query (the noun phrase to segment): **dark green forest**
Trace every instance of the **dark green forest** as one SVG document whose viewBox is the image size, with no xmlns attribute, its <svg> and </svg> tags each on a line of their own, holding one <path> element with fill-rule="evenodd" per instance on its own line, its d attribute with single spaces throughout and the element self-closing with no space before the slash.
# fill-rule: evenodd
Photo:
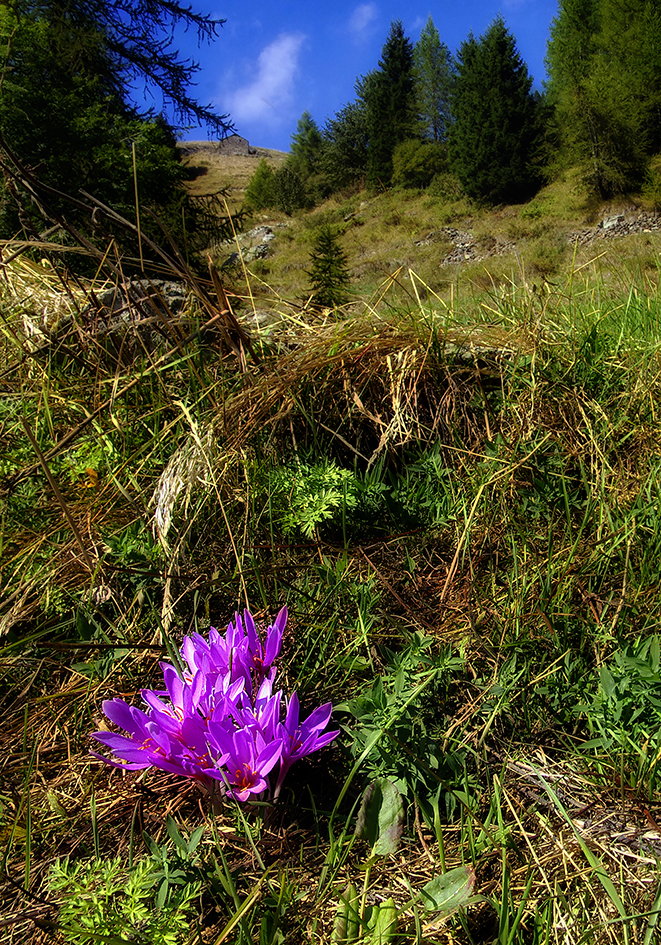
<svg viewBox="0 0 661 945">
<path fill-rule="evenodd" d="M 546 61 L 549 77 L 542 91 L 532 90 L 532 79 L 503 18 L 498 16 L 482 36 L 469 35 L 453 55 L 430 17 L 415 45 L 405 34 L 400 20 L 392 23 L 376 68 L 355 80 L 356 99 L 344 105 L 321 129 L 306 111 L 292 137 L 291 156 L 280 176 L 294 172 L 300 180 L 298 207 L 309 206 L 339 189 L 361 186 L 376 190 L 394 186 L 409 188 L 443 187 L 449 174 L 469 198 L 492 205 L 523 202 L 567 167 L 578 167 L 588 192 L 605 199 L 654 184 L 653 159 L 661 148 L 659 98 L 661 94 L 661 12 L 655 3 L 641 0 L 561 0 L 550 30 Z M 280 205 L 277 173 L 265 188 L 262 169 L 248 197 L 254 207 Z"/>
<path fill-rule="evenodd" d="M 191 250 L 200 249 L 224 222 L 211 203 L 196 201 L 186 193 L 187 174 L 177 149 L 177 130 L 160 112 L 138 110 L 130 101 L 134 87 L 146 88 L 174 114 L 176 121 L 199 124 L 220 137 L 231 128 L 229 121 L 190 97 L 189 91 L 197 66 L 182 59 L 172 47 L 172 29 L 178 25 L 197 31 L 199 41 L 214 39 L 221 23 L 170 0 L 70 0 L 10 0 L 0 6 L 0 146 L 4 179 L 0 208 L 0 237 L 33 239 L 55 223 L 65 243 L 77 228 L 94 240 L 114 237 L 124 252 L 137 255 L 136 233 L 122 221 L 135 221 L 136 207 L 141 207 L 140 237 L 162 240 L 166 230 L 180 245 L 196 234 Z"/>
</svg>

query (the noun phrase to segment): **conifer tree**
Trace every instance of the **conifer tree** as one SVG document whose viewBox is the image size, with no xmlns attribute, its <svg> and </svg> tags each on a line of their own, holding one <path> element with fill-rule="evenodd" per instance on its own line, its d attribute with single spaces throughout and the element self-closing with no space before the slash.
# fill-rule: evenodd
<svg viewBox="0 0 661 945">
<path fill-rule="evenodd" d="M 586 181 L 603 196 L 613 189 L 613 161 L 609 159 L 610 147 L 604 133 L 608 127 L 602 108 L 602 102 L 595 98 L 595 85 L 592 81 L 593 66 L 596 54 L 599 18 L 599 0 L 560 0 L 557 18 L 552 21 L 547 49 L 546 65 L 550 77 L 547 86 L 549 102 L 554 109 L 560 147 L 566 161 L 583 165 Z"/>
<path fill-rule="evenodd" d="M 300 176 L 289 163 L 285 162 L 275 172 L 273 180 L 273 202 L 272 206 L 290 216 L 297 210 L 308 206 L 309 202 L 304 183 Z"/>
<path fill-rule="evenodd" d="M 377 69 L 368 74 L 357 86 L 359 97 L 366 107 L 368 133 L 367 180 L 369 186 L 389 185 L 392 175 L 392 155 L 395 147 L 402 141 L 415 136 L 415 98 L 413 80 L 413 45 L 405 34 L 401 20 L 396 20 L 391 25 Z"/>
<path fill-rule="evenodd" d="M 311 267 L 307 272 L 309 276 L 312 289 L 313 300 L 317 305 L 330 307 L 340 305 L 347 301 L 347 288 L 350 282 L 350 275 L 348 265 L 348 258 L 340 246 L 338 234 L 330 226 L 326 225 L 321 227 L 315 239 L 310 253 Z"/>
<path fill-rule="evenodd" d="M 253 211 L 273 207 L 275 202 L 275 173 L 273 169 L 263 157 L 251 178 L 245 191 L 244 202 L 247 209 Z"/>
<path fill-rule="evenodd" d="M 310 112 L 306 110 L 298 120 L 296 130 L 291 139 L 290 157 L 291 165 L 304 180 L 318 171 L 323 143 L 321 132 Z"/>
<path fill-rule="evenodd" d="M 558 15 L 552 22 L 547 50 L 548 94 L 554 108 L 562 156 L 566 163 L 579 164 L 588 183 L 603 198 L 636 186 L 642 180 L 647 156 L 661 148 L 661 17 L 655 5 L 643 0 L 560 0 Z"/>
<path fill-rule="evenodd" d="M 346 105 L 331 119 L 327 120 L 323 133 L 323 148 L 320 160 L 322 171 L 331 189 L 336 190 L 357 185 L 364 179 L 366 173 L 369 135 L 367 119 L 367 112 L 364 101 L 359 99 Z"/>
<path fill-rule="evenodd" d="M 539 137 L 538 124 L 538 103 L 531 91 L 532 79 L 502 18 L 498 17 L 479 40 L 471 34 L 459 50 L 452 102 L 453 121 L 449 137 L 451 165 L 469 197 L 494 203 L 524 201 L 536 189 L 538 178 L 532 162 Z"/>
<path fill-rule="evenodd" d="M 0 132 L 4 147 L 48 186 L 75 196 L 83 188 L 130 220 L 135 212 L 134 165 L 141 204 L 155 210 L 178 240 L 183 240 L 184 226 L 189 240 L 194 240 L 214 214 L 206 214 L 186 193 L 184 185 L 189 173 L 182 164 L 173 128 L 162 115 L 139 112 L 129 99 L 137 82 L 162 92 L 163 100 L 184 120 L 198 119 L 220 133 L 229 128 L 225 120 L 191 98 L 188 89 L 196 68 L 172 49 L 172 28 L 177 24 L 197 28 L 201 38 L 214 36 L 219 23 L 171 0 L 66 0 L 5 0 L 0 6 Z M 11 237 L 25 224 L 32 231 L 43 228 L 43 218 L 30 193 L 19 194 L 20 212 L 12 197 L 15 192 L 6 187 L 0 198 L 0 234 Z M 90 214 L 77 217 L 70 204 L 52 194 L 48 205 L 56 212 L 66 211 L 70 221 L 87 226 Z M 163 230 L 150 216 L 143 214 L 142 231 L 160 241 Z"/>
<path fill-rule="evenodd" d="M 438 142 L 446 140 L 451 119 L 450 103 L 454 70 L 451 55 L 448 46 L 441 42 L 439 34 L 430 15 L 414 48 L 414 83 L 416 103 L 423 138 Z"/>
<path fill-rule="evenodd" d="M 290 156 L 287 162 L 289 166 L 298 176 L 304 185 L 307 198 L 306 203 L 312 206 L 333 192 L 322 166 L 325 143 L 320 129 L 311 114 L 306 109 L 298 121 L 296 131 L 291 138 Z"/>
</svg>

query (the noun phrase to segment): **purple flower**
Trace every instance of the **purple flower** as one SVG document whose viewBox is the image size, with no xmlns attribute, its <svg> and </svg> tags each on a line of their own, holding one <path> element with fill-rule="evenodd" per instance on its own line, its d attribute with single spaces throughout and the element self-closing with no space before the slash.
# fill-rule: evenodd
<svg viewBox="0 0 661 945">
<path fill-rule="evenodd" d="M 304 722 L 299 723 L 299 702 L 296 693 L 288 700 L 284 722 L 281 721 L 282 691 L 272 691 L 276 673 L 275 661 L 280 652 L 288 611 L 283 607 L 262 641 L 250 612 L 237 613 L 224 634 L 211 627 L 208 640 L 196 633 L 185 638 L 180 651 L 186 666 L 181 671 L 169 663 L 161 663 L 165 688 L 141 691 L 146 710 L 129 706 L 121 698 L 103 702 L 104 713 L 123 733 L 97 731 L 92 736 L 115 755 L 111 759 L 92 751 L 94 756 L 116 767 L 135 770 L 153 766 L 212 786 L 218 784 L 240 802 L 269 790 L 269 773 L 280 763 L 274 797 L 278 796 L 284 777 L 293 762 L 330 743 L 340 732 L 323 732 L 329 722 L 332 708 L 330 702 L 312 712 Z"/>
<path fill-rule="evenodd" d="M 222 773 L 222 778 L 228 787 L 229 792 L 239 801 L 246 801 L 250 794 L 261 794 L 269 787 L 266 777 L 279 760 L 282 750 L 282 739 L 267 742 L 259 732 L 251 729 L 239 729 L 232 734 L 231 738 L 220 737 L 219 741 L 227 754 L 226 769 Z"/>
<path fill-rule="evenodd" d="M 128 736 L 106 731 L 95 732 L 91 735 L 111 750 L 121 761 L 112 760 L 92 751 L 94 756 L 116 767 L 132 770 L 153 766 L 169 772 L 185 776 L 209 785 L 215 776 L 214 771 L 226 763 L 229 754 L 220 752 L 212 754 L 205 733 L 205 725 L 200 717 L 188 716 L 180 720 L 165 712 L 155 711 L 149 716 L 141 710 L 130 706 L 118 699 L 103 702 L 103 709 L 108 719 L 128 732 Z"/>
<path fill-rule="evenodd" d="M 272 693 L 272 683 L 270 679 L 265 679 L 261 685 L 256 697 L 251 701 L 244 699 L 243 705 L 237 709 L 236 716 L 239 727 L 254 729 L 260 733 L 266 741 L 272 741 L 276 738 L 279 724 L 282 692 Z"/>
<path fill-rule="evenodd" d="M 252 659 L 252 666 L 255 672 L 257 687 L 268 676 L 272 681 L 275 676 L 275 670 L 271 668 L 280 652 L 284 630 L 288 615 L 287 608 L 283 606 L 274 623 L 267 628 L 266 641 L 263 646 L 260 639 L 252 617 L 249 611 L 245 611 L 246 632 L 249 652 Z"/>
</svg>

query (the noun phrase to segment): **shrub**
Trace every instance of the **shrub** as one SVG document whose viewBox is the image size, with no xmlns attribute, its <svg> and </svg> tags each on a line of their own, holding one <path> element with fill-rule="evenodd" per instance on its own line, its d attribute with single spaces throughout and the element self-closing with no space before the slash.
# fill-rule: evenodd
<svg viewBox="0 0 661 945">
<path fill-rule="evenodd" d="M 396 186 L 408 188 L 425 188 L 429 186 L 436 176 L 447 171 L 448 166 L 446 146 L 438 142 L 424 142 L 416 140 L 409 140 L 401 143 L 396 147 L 393 156 L 393 170 L 392 183 Z"/>
</svg>

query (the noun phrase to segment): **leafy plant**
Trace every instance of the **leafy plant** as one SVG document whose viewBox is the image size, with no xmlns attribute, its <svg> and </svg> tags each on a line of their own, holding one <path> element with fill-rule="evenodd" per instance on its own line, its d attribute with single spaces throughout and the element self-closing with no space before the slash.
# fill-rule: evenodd
<svg viewBox="0 0 661 945">
<path fill-rule="evenodd" d="M 470 902 L 475 879 L 472 869 L 466 866 L 459 867 L 433 878 L 404 905 L 398 907 L 392 897 L 380 904 L 368 905 L 366 901 L 372 865 L 381 857 L 394 854 L 399 846 L 404 827 L 404 807 L 401 795 L 395 785 L 381 777 L 368 786 L 363 796 L 355 828 L 355 837 L 368 841 L 370 854 L 364 866 L 365 872 L 362 897 L 351 883 L 340 898 L 331 941 L 337 945 L 350 945 L 354 942 L 365 941 L 373 945 L 384 945 L 395 940 L 399 914 L 419 904 L 427 911 L 448 914 Z"/>
<path fill-rule="evenodd" d="M 447 696 L 453 674 L 463 668 L 463 660 L 445 646 L 437 656 L 431 653 L 432 639 L 416 633 L 403 651 L 397 654 L 390 653 L 386 673 L 376 679 L 370 687 L 357 697 L 336 706 L 336 711 L 348 712 L 355 721 L 344 726 L 353 743 L 351 748 L 352 756 L 363 757 L 364 771 L 368 777 L 387 777 L 406 798 L 416 798 L 426 819 L 433 824 L 434 803 L 443 794 L 446 808 L 451 812 L 456 803 L 452 788 L 464 783 L 464 752 L 444 752 L 441 746 L 442 722 L 439 706 Z"/>
<path fill-rule="evenodd" d="M 596 689 L 590 701 L 576 707 L 575 713 L 584 715 L 594 737 L 582 747 L 586 748 L 598 747 L 608 749 L 614 745 L 639 751 L 646 745 L 650 755 L 654 754 L 661 740 L 661 638 L 656 634 L 645 639 L 637 641 L 616 652 L 608 665 L 600 667 Z"/>
<path fill-rule="evenodd" d="M 120 856 L 110 860 L 95 860 L 85 863 L 72 863 L 68 858 L 56 861 L 49 871 L 49 889 L 58 894 L 60 929 L 65 941 L 81 945 L 90 945 L 99 941 L 99 936 L 106 936 L 105 941 L 115 945 L 131 942 L 143 945 L 180 945 L 189 933 L 195 900 L 199 897 L 201 886 L 199 882 L 163 885 L 162 872 L 153 858 L 143 858 L 130 869 Z"/>
<path fill-rule="evenodd" d="M 296 170 L 286 162 L 275 171 L 273 181 L 273 206 L 290 217 L 297 210 L 301 209 L 307 205 L 308 198 L 304 182 Z"/>
<path fill-rule="evenodd" d="M 341 526 L 341 513 L 357 508 L 357 489 L 355 476 L 351 471 L 340 468 L 333 460 L 314 463 L 299 463 L 275 469 L 269 476 L 268 485 L 275 519 L 286 535 L 298 530 L 309 539 L 316 535 L 321 524 L 330 521 Z"/>
<path fill-rule="evenodd" d="M 386 497 L 388 508 L 395 519 L 409 525 L 435 526 L 447 524 L 452 516 L 455 504 L 452 473 L 441 455 L 439 443 L 435 444 L 407 458 L 400 473 L 390 473 L 391 487 L 390 492 Z"/>
</svg>

